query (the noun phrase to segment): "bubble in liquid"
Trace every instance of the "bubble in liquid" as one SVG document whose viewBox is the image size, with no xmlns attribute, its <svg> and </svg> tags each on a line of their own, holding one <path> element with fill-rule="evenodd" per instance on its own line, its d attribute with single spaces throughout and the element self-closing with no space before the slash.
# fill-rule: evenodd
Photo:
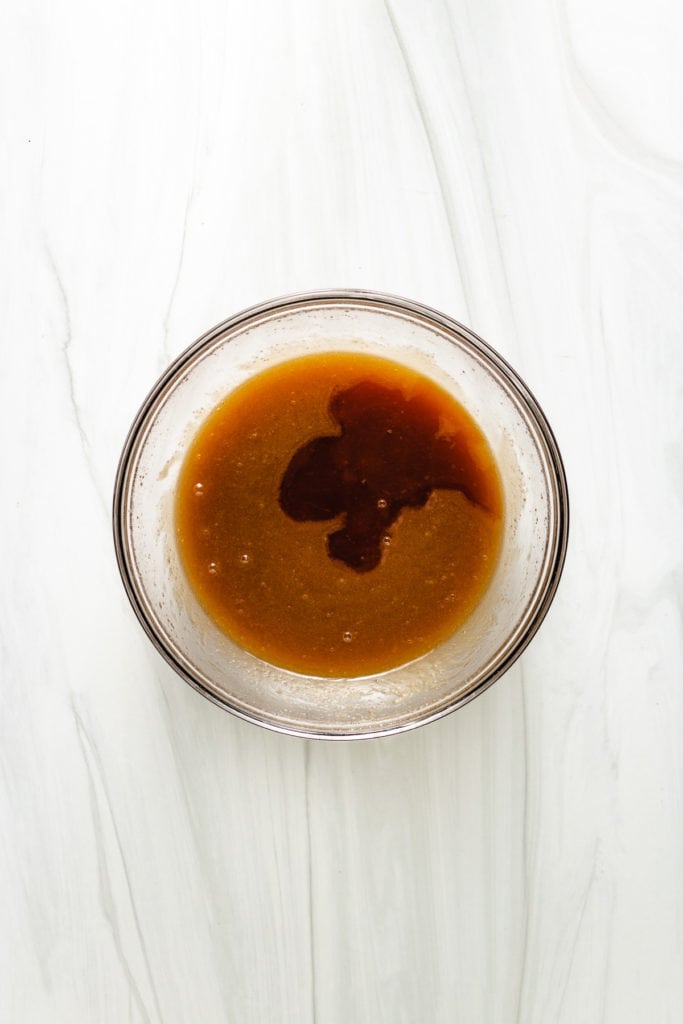
<svg viewBox="0 0 683 1024">
<path fill-rule="evenodd" d="M 382 510 L 387 508 L 388 504 L 387 500 L 382 498 L 377 501 L 377 509 L 378 509 Z"/>
<path fill-rule="evenodd" d="M 195 495 L 199 496 L 203 494 L 204 488 L 202 482 L 196 482 L 193 489 Z"/>
<path fill-rule="evenodd" d="M 248 553 L 242 553 L 240 556 L 240 561 L 242 564 L 246 564 L 250 562 L 250 557 Z"/>
<path fill-rule="evenodd" d="M 353 637 L 351 631 L 347 631 L 343 633 L 343 642 L 348 643 L 352 642 Z"/>
<path fill-rule="evenodd" d="M 208 570 L 209 574 L 213 575 L 217 575 L 218 567 L 216 562 L 210 562 L 209 565 Z"/>
<path fill-rule="evenodd" d="M 390 546 L 391 542 L 391 535 L 389 534 L 384 534 L 382 537 L 382 545 L 386 547 Z"/>
</svg>

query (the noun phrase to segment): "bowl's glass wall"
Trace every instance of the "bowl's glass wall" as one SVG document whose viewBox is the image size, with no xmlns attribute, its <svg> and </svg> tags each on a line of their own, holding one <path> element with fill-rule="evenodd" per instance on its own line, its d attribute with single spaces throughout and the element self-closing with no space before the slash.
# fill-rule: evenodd
<svg viewBox="0 0 683 1024">
<path fill-rule="evenodd" d="M 292 301 L 283 308 L 271 308 L 213 331 L 180 358 L 167 375 L 133 429 L 120 475 L 119 556 L 135 609 L 160 649 L 190 682 L 235 712 L 271 727 L 308 735 L 357 736 L 393 731 L 429 720 L 463 702 L 498 676 L 525 645 L 553 593 L 562 558 L 566 527 L 561 465 L 545 423 L 520 381 L 470 333 L 448 321 L 439 322 L 420 309 L 377 298 L 321 297 Z M 474 613 L 451 639 L 417 661 L 375 677 L 340 681 L 299 676 L 266 664 L 238 647 L 214 625 L 194 598 L 180 563 L 174 535 L 174 493 L 184 451 L 202 420 L 223 397 L 253 374 L 288 358 L 330 349 L 363 351 L 396 359 L 433 378 L 466 406 L 485 433 L 498 462 L 505 494 L 506 518 L 501 555 L 493 581 Z"/>
</svg>

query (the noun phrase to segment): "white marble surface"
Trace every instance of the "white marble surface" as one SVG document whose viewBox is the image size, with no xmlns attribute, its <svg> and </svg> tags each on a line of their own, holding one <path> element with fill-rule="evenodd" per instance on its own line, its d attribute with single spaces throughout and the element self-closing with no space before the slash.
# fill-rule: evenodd
<svg viewBox="0 0 683 1024">
<path fill-rule="evenodd" d="M 251 0 L 170 0 L 166 2 L 9 0 L 0 13 L 0 312 L 2 355 L 0 822 L 0 1019 L 3 1023 L 326 1024 L 675 1024 L 683 1019 L 683 659 L 682 642 L 683 364 L 683 84 L 680 5 L 673 0 Z M 515 668 L 480 699 L 440 723 L 397 738 L 353 744 L 310 743 L 265 732 L 217 710 L 180 681 L 150 647 L 128 606 L 114 563 L 109 502 L 117 458 L 132 415 L 163 366 L 204 329 L 253 302 L 291 291 L 332 286 L 368 286 L 424 301 L 470 324 L 517 367 L 546 409 L 566 458 L 573 512 L 570 551 L 560 593 L 537 639 Z"/>
</svg>

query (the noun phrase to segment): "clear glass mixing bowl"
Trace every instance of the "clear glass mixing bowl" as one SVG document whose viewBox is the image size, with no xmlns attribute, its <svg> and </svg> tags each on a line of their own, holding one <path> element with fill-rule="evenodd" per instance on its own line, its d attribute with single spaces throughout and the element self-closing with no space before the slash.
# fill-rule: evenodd
<svg viewBox="0 0 683 1024">
<path fill-rule="evenodd" d="M 415 302 L 371 292 L 341 291 L 289 296 L 248 309 L 212 329 L 180 355 L 155 385 L 136 416 L 123 450 L 115 484 L 113 519 L 116 552 L 122 579 L 135 613 L 157 649 L 184 679 L 216 704 L 243 718 L 278 731 L 310 738 L 362 738 L 396 733 L 437 719 L 474 698 L 505 672 L 533 638 L 553 599 L 564 563 L 568 529 L 568 501 L 565 474 L 553 434 L 537 402 L 511 367 L 474 333 L 448 317 Z M 501 473 L 506 506 L 502 548 L 494 577 L 481 602 L 459 630 L 421 659 L 373 677 L 334 680 L 299 675 L 267 664 L 239 647 L 213 624 L 189 588 L 176 548 L 173 518 L 176 482 L 185 451 L 200 423 L 218 402 L 250 376 L 281 361 L 326 350 L 355 350 L 394 359 L 429 376 L 452 393 L 472 414 L 488 439 Z"/>
</svg>

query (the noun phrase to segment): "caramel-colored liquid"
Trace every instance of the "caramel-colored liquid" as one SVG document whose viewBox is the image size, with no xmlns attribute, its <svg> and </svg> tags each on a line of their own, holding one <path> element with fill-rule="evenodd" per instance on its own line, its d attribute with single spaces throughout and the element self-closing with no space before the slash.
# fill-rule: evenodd
<svg viewBox="0 0 683 1024">
<path fill-rule="evenodd" d="M 484 435 L 462 406 L 431 380 L 398 363 L 368 355 L 339 352 L 293 359 L 260 373 L 231 393 L 208 417 L 193 440 L 181 470 L 176 499 L 176 530 L 181 559 L 193 590 L 210 617 L 241 646 L 269 662 L 296 672 L 327 677 L 350 677 L 379 673 L 419 657 L 450 636 L 473 610 L 488 585 L 497 560 L 503 524 L 503 500 L 498 470 Z"/>
</svg>

